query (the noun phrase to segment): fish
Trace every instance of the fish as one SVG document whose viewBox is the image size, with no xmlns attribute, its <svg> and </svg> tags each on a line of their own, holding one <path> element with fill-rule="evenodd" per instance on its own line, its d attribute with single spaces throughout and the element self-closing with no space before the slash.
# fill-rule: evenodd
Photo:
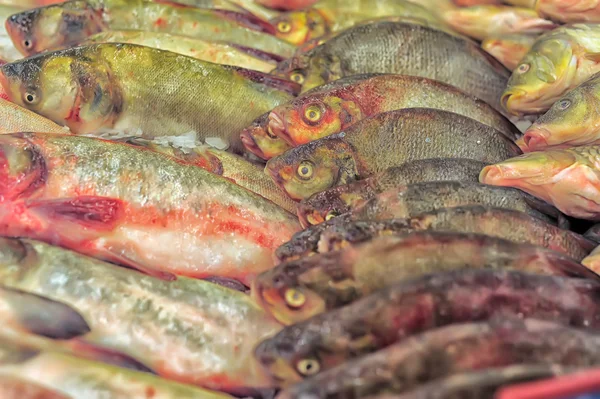
<svg viewBox="0 0 600 399">
<path fill-rule="evenodd" d="M 50 133 L 67 134 L 71 131 L 66 127 L 60 126 L 54 122 L 10 101 L 0 98 L 0 134 L 26 132 L 30 131 Z"/>
<path fill-rule="evenodd" d="M 14 45 L 4 25 L 0 26 L 0 59 L 10 62 L 20 59 L 22 56 L 18 49 Z M 4 21 L 12 15 L 22 11 L 25 9 L 22 4 L 7 5 L 0 2 L 0 18 Z"/>
<path fill-rule="evenodd" d="M 546 113 L 537 119 L 524 133 L 523 137 L 516 142 L 524 152 L 539 151 L 554 148 L 571 147 L 594 144 L 600 144 L 600 74 L 596 74 L 588 80 L 559 98 Z"/>
<path fill-rule="evenodd" d="M 246 294 L 206 281 L 181 277 L 174 281 L 165 281 L 38 241 L 1 238 L 0 252 L 7 261 L 0 270 L 0 283 L 11 288 L 21 289 L 68 304 L 84 316 L 92 331 L 84 337 L 84 342 L 103 346 L 128 355 L 138 360 L 164 378 L 214 389 L 229 391 L 269 386 L 269 382 L 253 359 L 253 347 L 261 340 L 276 333 L 281 327 Z"/>
<path fill-rule="evenodd" d="M 578 260 L 585 258 L 594 248 L 595 243 L 573 232 L 561 229 L 537 217 L 527 215 L 522 212 L 509 209 L 478 205 L 471 205 L 465 200 L 466 205 L 446 208 L 439 208 L 424 212 L 415 212 L 404 218 L 391 218 L 391 214 L 380 218 L 376 217 L 369 219 L 359 215 L 354 221 L 351 215 L 339 219 L 335 218 L 322 226 L 318 225 L 294 235 L 290 241 L 277 249 L 276 254 L 279 261 L 287 261 L 310 255 L 332 251 L 372 239 L 379 236 L 429 230 L 436 231 L 447 231 L 483 234 L 516 242 L 529 243 L 562 252 Z M 399 210 L 399 214 L 406 213 Z"/>
<path fill-rule="evenodd" d="M 167 33 L 214 41 L 223 41 L 244 46 L 251 42 L 253 48 L 285 57 L 291 56 L 295 50 L 294 46 L 274 36 L 275 30 L 269 23 L 247 13 L 240 13 L 235 11 L 197 8 L 166 1 L 130 0 L 73 0 L 24 11 L 10 16 L 6 23 L 6 28 L 14 44 L 22 54 L 28 56 L 45 51 L 63 49 L 78 45 L 92 35 L 108 30 L 137 30 Z"/>
<path fill-rule="evenodd" d="M 138 31 L 128 30 L 130 31 L 121 30 L 123 31 L 109 31 L 100 33 L 90 37 L 84 44 L 101 43 L 123 43 L 136 44 L 173 52 L 198 59 L 224 65 L 231 65 L 266 73 L 270 72 L 277 64 L 276 60 L 270 61 L 255 56 L 233 45 L 220 42 L 212 42 L 189 37 L 168 34 L 167 33 Z"/>
<path fill-rule="evenodd" d="M 321 0 L 312 6 L 296 11 L 284 13 L 268 22 L 276 28 L 276 36 L 295 45 L 300 45 L 308 41 L 330 35 L 352 27 L 359 23 L 375 19 L 390 17 L 401 17 L 413 19 L 419 22 L 436 26 L 443 23 L 427 9 L 419 5 L 406 0 L 358 0 L 350 2 L 343 0 Z"/>
<path fill-rule="evenodd" d="M 579 328 L 597 328 L 600 322 L 595 315 L 600 305 L 597 295 L 600 289 L 599 282 L 590 280 L 536 275 L 513 271 L 499 270 L 468 270 L 429 275 L 392 285 L 343 307 L 334 309 L 283 329 L 274 336 L 263 341 L 256 348 L 255 355 L 274 380 L 288 386 L 352 360 L 387 347 L 419 333 L 452 324 L 487 320 L 497 315 L 513 315 L 523 318 L 549 319 L 554 322 Z"/>
<path fill-rule="evenodd" d="M 534 34 L 526 34 L 519 33 L 514 34 L 491 36 L 482 41 L 482 48 L 502 63 L 505 67 L 511 71 L 514 71 L 519 65 L 521 60 L 529 51 L 538 37 L 540 35 Z"/>
<path fill-rule="evenodd" d="M 460 373 L 430 382 L 403 394 L 399 395 L 387 394 L 377 395 L 376 398 L 381 399 L 469 399 L 496 398 L 495 394 L 506 386 L 553 378 L 567 374 L 571 374 L 577 371 L 577 367 L 565 367 L 558 365 L 549 365 L 523 364 L 514 366 L 491 368 L 479 371 Z"/>
<path fill-rule="evenodd" d="M 475 183 L 479 183 L 478 176 L 486 163 L 463 158 L 435 158 L 414 161 L 390 168 L 380 173 L 365 179 L 356 181 L 347 185 L 337 186 L 315 194 L 299 203 L 297 207 L 297 214 L 303 227 L 320 224 L 332 218 L 348 212 L 354 207 L 385 191 L 412 184 L 433 181 L 463 181 Z"/>
<path fill-rule="evenodd" d="M 404 22 L 380 21 L 348 29 L 344 31 L 304 54 L 296 55 L 278 65 L 272 73 L 301 84 L 304 91 L 346 76 L 365 73 L 391 73 L 424 77 L 440 81 L 454 86 L 488 103 L 498 110 L 502 110 L 499 100 L 509 78 L 509 73 L 502 65 L 473 42 L 430 27 Z"/>
<path fill-rule="evenodd" d="M 600 146 L 591 145 L 575 147 L 564 149 L 549 149 L 545 151 L 532 152 L 491 165 L 485 167 L 480 173 L 480 181 L 485 184 L 518 188 L 554 206 L 566 215 L 581 219 L 594 220 L 600 220 L 599 194 L 597 182 L 599 178 L 598 163 L 600 156 Z"/>
<path fill-rule="evenodd" d="M 520 7 L 533 9 L 535 8 L 535 4 L 537 0 L 503 0 L 504 3 L 515 6 Z"/>
<path fill-rule="evenodd" d="M 460 33 L 480 41 L 484 40 L 491 36 L 518 33 L 543 33 L 554 29 L 559 26 L 551 21 L 541 18 L 533 9 L 496 5 L 480 5 L 469 7 L 452 9 L 443 12 L 443 20 L 456 31 Z"/>
<path fill-rule="evenodd" d="M 397 75 L 380 75 L 329 90 L 320 90 L 313 94 L 305 94 L 273 109 L 269 116 L 267 131 L 283 139 L 292 146 L 297 146 L 341 131 L 366 118 L 385 112 L 406 108 L 431 108 L 453 112 L 471 118 L 496 129 L 514 141 L 522 136 L 521 132 L 506 118 L 486 103 L 447 84 L 422 77 Z"/>
<path fill-rule="evenodd" d="M 432 158 L 447 157 L 467 158 L 487 163 L 494 163 L 520 154 L 519 148 L 503 134 L 493 128 L 461 115 L 445 111 L 423 108 L 410 108 L 379 114 L 363 120 L 343 131 L 294 148 L 268 161 L 265 170 L 282 189 L 293 199 L 301 200 L 332 187 L 363 179 L 410 161 Z"/>
<path fill-rule="evenodd" d="M 220 147 L 240 152 L 244 149 L 238 132 L 258 116 L 292 98 L 293 85 L 267 74 L 230 66 L 219 65 L 152 48 L 130 44 L 109 43 L 90 45 L 46 53 L 0 67 L 0 83 L 10 100 L 43 116 L 62 126 L 68 126 L 73 134 L 106 137 L 138 136 L 143 138 L 168 137 L 177 142 L 196 144 L 198 140 L 216 140 L 221 143 Z"/>
<path fill-rule="evenodd" d="M 563 23 L 594 22 L 600 22 L 600 3 L 596 0 L 590 0 L 570 2 L 565 0 L 537 0 L 535 3 L 535 9 L 538 14 L 544 17 Z"/>
<path fill-rule="evenodd" d="M 226 179 L 196 166 L 157 152 L 125 144 L 85 137 L 28 133 L 0 136 L 0 152 L 2 156 L 0 219 L 0 235 L 37 239 L 63 246 L 100 259 L 128 266 L 165 279 L 175 279 L 174 274 L 198 278 L 223 277 L 234 279 L 248 285 L 257 273 L 273 266 L 272 252 L 299 230 L 297 219 L 270 201 Z"/>
<path fill-rule="evenodd" d="M 600 25 L 594 24 L 574 24 L 560 27 L 539 37 L 514 71 L 501 98 L 502 105 L 509 112 L 516 115 L 544 113 L 560 98 L 566 93 L 600 71 L 600 64 L 598 55 L 600 51 Z"/>
<path fill-rule="evenodd" d="M 0 396 L 4 399 L 71 399 L 71 397 L 62 394 L 41 385 L 39 385 L 31 380 L 24 380 L 15 376 L 0 376 Z"/>
<path fill-rule="evenodd" d="M 508 269 L 537 274 L 572 277 L 577 276 L 599 279 L 594 272 L 564 254 L 529 244 L 521 244 L 490 236 L 464 233 L 426 231 L 377 237 L 370 241 L 338 250 L 283 263 L 259 275 L 253 282 L 252 296 L 283 325 L 295 324 L 330 309 L 344 306 L 390 285 L 412 278 L 447 271 L 467 269 Z"/>
<path fill-rule="evenodd" d="M 38 350 L 34 347 L 11 340 L 1 340 L 0 345 L 0 373 L 3 378 L 18 378 L 27 381 L 32 381 L 43 386 L 46 391 L 53 390 L 63 395 L 48 397 L 53 399 L 66 397 L 75 399 L 109 397 L 114 398 L 132 398 L 183 399 L 227 399 L 233 396 L 171 381 L 146 373 L 138 372 L 96 362 L 81 359 L 57 352 Z M 18 399 L 28 399 L 22 396 Z"/>
<path fill-rule="evenodd" d="M 292 214 L 296 212 L 297 203 L 292 200 L 274 184 L 272 180 L 263 172 L 263 168 L 246 160 L 240 156 L 205 145 L 187 149 L 180 149 L 169 145 L 141 139 L 127 139 L 123 142 L 157 151 L 196 165 L 216 174 L 220 175 L 253 192 L 271 201 Z"/>
<path fill-rule="evenodd" d="M 288 10 L 301 9 L 310 6 L 320 0 L 254 0 L 259 4 L 263 5 L 263 6 L 275 9 Z"/>
<path fill-rule="evenodd" d="M 486 322 L 457 324 L 426 332 L 381 350 L 314 376 L 284 390 L 278 395 L 277 399 L 290 399 L 310 396 L 314 398 L 357 398 L 384 393 L 403 393 L 429 382 L 460 373 L 504 366 L 532 364 L 549 365 L 557 364 L 567 367 L 582 368 L 597 365 L 600 361 L 600 343 L 598 337 L 593 333 L 548 322 L 531 319 L 520 320 L 507 317 L 494 319 Z"/>
</svg>

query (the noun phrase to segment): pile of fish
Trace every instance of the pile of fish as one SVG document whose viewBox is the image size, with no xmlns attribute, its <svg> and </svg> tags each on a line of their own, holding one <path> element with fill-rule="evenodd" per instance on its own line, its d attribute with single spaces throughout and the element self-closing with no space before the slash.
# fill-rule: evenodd
<svg viewBox="0 0 600 399">
<path fill-rule="evenodd" d="M 196 398 L 359 399 L 508 398 L 519 384 L 566 375 L 575 378 L 600 365 L 600 222 L 600 149 L 600 1 L 571 0 L 0 0 L 0 16 L 5 22 L 0 41 L 0 395 L 4 399 L 175 399 Z"/>
</svg>

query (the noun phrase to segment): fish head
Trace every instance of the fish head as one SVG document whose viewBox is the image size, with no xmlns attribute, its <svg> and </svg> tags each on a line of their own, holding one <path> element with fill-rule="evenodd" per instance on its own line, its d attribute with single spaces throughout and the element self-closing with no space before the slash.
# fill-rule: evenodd
<svg viewBox="0 0 600 399">
<path fill-rule="evenodd" d="M 302 91 L 304 91 L 304 85 L 308 71 L 310 60 L 310 52 L 303 54 L 297 54 L 279 63 L 275 69 L 271 73 L 272 75 L 284 78 L 292 81 L 302 86 Z"/>
<path fill-rule="evenodd" d="M 309 8 L 305 10 L 284 13 L 276 18 L 272 19 L 270 22 L 276 29 L 276 36 L 281 39 L 296 45 L 302 44 L 310 40 L 326 35 L 328 32 L 327 27 L 327 23 L 323 17 L 318 11 Z"/>
<path fill-rule="evenodd" d="M 518 66 L 520 61 L 527 53 L 531 49 L 534 39 L 533 35 L 518 34 L 516 35 L 509 35 L 485 39 L 482 43 L 482 48 L 504 64 L 508 69 L 513 70 Z"/>
<path fill-rule="evenodd" d="M 600 100 L 598 96 L 595 81 L 589 81 L 570 91 L 553 104 L 551 108 L 527 129 L 522 139 L 517 143 L 524 152 L 544 150 L 548 147 L 573 146 L 595 143 L 600 139 Z"/>
<path fill-rule="evenodd" d="M 122 99 L 118 84 L 114 84 L 109 68 L 103 63 L 89 58 L 75 49 L 41 54 L 0 67 L 0 82 L 11 101 L 50 119 L 60 125 L 68 126 L 77 134 L 96 130 L 104 125 L 105 121 L 113 117 L 122 108 Z"/>
<path fill-rule="evenodd" d="M 571 45 L 568 41 L 557 38 L 553 38 L 546 40 L 539 40 L 525 56 L 513 72 L 508 82 L 507 88 L 502 96 L 501 101 L 505 109 L 514 114 L 539 113 L 545 111 L 569 88 L 576 70 L 577 59 L 573 56 L 573 50 Z"/>
<path fill-rule="evenodd" d="M 22 54 L 29 56 L 44 51 L 66 48 L 80 43 L 88 37 L 103 30 L 104 25 L 96 10 L 85 0 L 73 0 L 21 12 L 10 16 L 6 22 L 6 29 L 15 46 Z"/>
<path fill-rule="evenodd" d="M 310 328 L 305 322 L 285 328 L 273 337 L 262 342 L 255 348 L 255 356 L 273 380 L 282 386 L 288 386 L 318 373 L 323 369 L 319 349 L 324 345 L 321 332 Z"/>
<path fill-rule="evenodd" d="M 252 287 L 252 294 L 255 298 L 276 320 L 285 325 L 290 325 L 307 319 L 325 311 L 325 301 L 321 296 L 302 281 L 304 273 L 314 273 L 319 274 L 319 257 L 308 257 L 306 258 L 281 264 L 274 268 L 259 275 L 254 281 Z"/>
<path fill-rule="evenodd" d="M 297 208 L 297 213 L 301 224 L 305 227 L 322 223 L 350 211 L 352 207 L 362 200 L 361 189 L 363 185 L 361 180 L 352 184 L 337 186 L 315 194 L 309 198 L 300 202 Z"/>
<path fill-rule="evenodd" d="M 344 99 L 334 92 L 318 94 L 301 97 L 273 109 L 269 116 L 269 128 L 276 135 L 293 145 L 300 145 L 339 132 L 362 118 L 362 111 L 354 101 Z"/>
<path fill-rule="evenodd" d="M 268 161 L 265 170 L 272 177 L 273 181 L 283 189 L 293 200 L 300 200 L 305 199 L 316 193 L 320 192 L 337 185 L 345 184 L 356 179 L 358 175 L 358 170 L 353 148 L 340 137 L 342 134 L 330 136 L 291 149 L 283 154 Z"/>
<path fill-rule="evenodd" d="M 240 135 L 242 143 L 247 150 L 260 158 L 267 160 L 282 154 L 292 147 L 282 139 L 276 136 L 269 128 L 268 122 L 269 120 L 269 113 L 267 113 L 257 119 L 248 127 L 243 130 Z"/>
<path fill-rule="evenodd" d="M 0 135 L 0 202 L 6 202 L 26 198 L 43 186 L 46 181 L 47 175 L 47 166 L 43 156 L 37 148 L 26 138 L 22 134 Z"/>
</svg>

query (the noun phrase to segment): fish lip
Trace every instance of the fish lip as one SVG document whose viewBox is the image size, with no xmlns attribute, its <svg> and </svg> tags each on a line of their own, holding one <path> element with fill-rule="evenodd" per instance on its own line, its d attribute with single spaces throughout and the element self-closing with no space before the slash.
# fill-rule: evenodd
<svg viewBox="0 0 600 399">
<path fill-rule="evenodd" d="M 274 111 L 269 113 L 268 120 L 268 125 L 267 129 L 270 129 L 274 135 L 282 139 L 292 146 L 294 145 L 286 129 L 285 121 Z"/>
<path fill-rule="evenodd" d="M 252 153 L 260 158 L 265 159 L 265 155 L 256 142 L 250 133 L 246 128 L 240 134 L 240 138 L 245 148 Z"/>
<path fill-rule="evenodd" d="M 544 149 L 548 147 L 548 139 L 551 135 L 550 131 L 544 128 L 532 126 L 526 130 L 524 134 L 522 139 L 523 147 L 519 144 L 523 152 L 529 152 Z"/>
<path fill-rule="evenodd" d="M 318 212 L 305 207 L 301 202 L 297 206 L 297 215 L 301 226 L 305 229 L 324 222 L 324 220 Z M 309 218 L 313 218 L 314 221 L 320 220 L 319 223 L 314 224 L 310 222 Z"/>
<path fill-rule="evenodd" d="M 504 92 L 500 100 L 502 107 L 507 111 L 512 114 L 517 115 L 521 115 L 522 113 L 521 111 L 514 108 L 515 102 L 520 102 L 527 94 L 526 90 L 515 89 L 511 90 L 508 90 Z"/>
<path fill-rule="evenodd" d="M 487 177 L 499 177 L 500 179 L 504 179 L 508 178 L 504 173 L 503 167 L 499 165 L 489 165 L 484 167 L 480 173 L 479 179 L 482 184 L 495 184 L 499 181 L 487 181 Z"/>
</svg>

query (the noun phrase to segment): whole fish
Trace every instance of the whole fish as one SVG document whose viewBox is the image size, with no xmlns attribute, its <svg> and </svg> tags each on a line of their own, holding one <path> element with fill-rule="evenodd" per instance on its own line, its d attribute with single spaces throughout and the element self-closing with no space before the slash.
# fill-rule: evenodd
<svg viewBox="0 0 600 399">
<path fill-rule="evenodd" d="M 212 173 L 220 175 L 253 192 L 271 201 L 291 213 L 295 213 L 297 204 L 275 185 L 272 180 L 265 174 L 262 167 L 252 163 L 237 155 L 208 146 L 203 146 L 181 149 L 153 141 L 138 139 L 126 139 L 126 143 L 140 146 L 160 152 L 204 168 Z"/>
<path fill-rule="evenodd" d="M 462 92 L 454 87 L 444 83 L 421 77 L 397 75 L 380 75 L 329 90 L 320 90 L 313 94 L 305 94 L 285 104 L 279 105 L 270 112 L 267 131 L 283 139 L 294 147 L 341 131 L 363 119 L 385 112 L 406 108 L 420 107 L 438 109 L 453 112 L 473 119 L 497 129 L 513 140 L 521 136 L 517 128 L 503 116 L 486 103 Z"/>
<path fill-rule="evenodd" d="M 85 338 L 87 342 L 97 343 L 132 356 L 164 377 L 217 389 L 232 391 L 243 388 L 259 388 L 270 384 L 253 360 L 253 348 L 258 341 L 277 332 L 280 326 L 245 294 L 209 282 L 181 277 L 171 282 L 158 279 L 40 242 L 25 240 L 1 239 L 0 252 L 4 259 L 10 259 L 0 271 L 0 284 L 21 289 L 70 304 L 86 318 L 92 330 Z"/>
<path fill-rule="evenodd" d="M 39 385 L 31 380 L 25 380 L 15 376 L 2 376 L 0 378 L 0 396 L 4 399 L 72 399 L 71 397 L 50 389 L 41 385 Z"/>
<path fill-rule="evenodd" d="M 541 16 L 549 18 L 556 21 L 565 23 L 588 22 L 600 22 L 600 4 L 597 0 L 577 1 L 573 2 L 566 0 L 537 0 L 535 3 L 535 9 Z"/>
<path fill-rule="evenodd" d="M 276 36 L 293 44 L 299 45 L 311 40 L 320 38 L 330 34 L 339 32 L 365 21 L 381 18 L 392 17 L 404 17 L 435 26 L 444 24 L 424 7 L 406 0 L 356 0 L 350 2 L 346 0 L 320 0 L 312 6 L 298 11 L 284 13 L 269 21 L 276 29 Z"/>
<path fill-rule="evenodd" d="M 576 372 L 577 368 L 552 365 L 523 364 L 517 365 L 456 374 L 424 384 L 406 393 L 398 395 L 390 394 L 383 394 L 370 398 L 387 399 L 491 399 L 497 398 L 496 393 L 504 387 L 544 379 L 554 378 L 562 375 Z"/>
<path fill-rule="evenodd" d="M 447 231 L 483 234 L 516 242 L 529 243 L 562 252 L 578 260 L 583 259 L 591 252 L 595 244 L 575 233 L 560 229 L 535 217 L 528 216 L 522 212 L 504 208 L 498 208 L 475 205 L 447 208 L 439 208 L 425 213 L 415 213 L 404 219 L 377 218 L 351 221 L 351 217 L 336 218 L 321 226 L 315 226 L 297 234 L 287 243 L 278 248 L 276 255 L 280 261 L 287 261 L 314 254 L 332 251 L 385 235 L 407 233 L 413 231 Z"/>
<path fill-rule="evenodd" d="M 419 76 L 434 79 L 454 86 L 485 101 L 500 111 L 499 97 L 506 86 L 509 73 L 502 65 L 478 47 L 475 43 L 430 27 L 402 22 L 379 21 L 350 28 L 304 54 L 296 55 L 280 64 L 272 73 L 302 84 L 303 91 L 346 76 L 364 73 L 390 73 Z"/>
<path fill-rule="evenodd" d="M 390 168 L 374 176 L 342 186 L 337 186 L 316 194 L 298 204 L 297 214 L 303 227 L 319 224 L 334 217 L 350 211 L 364 201 L 368 200 L 381 193 L 395 188 L 399 189 L 403 186 L 431 181 L 463 181 L 477 183 L 479 174 L 486 164 L 482 162 L 458 158 L 439 158 L 435 159 L 427 159 L 409 162 L 399 166 Z"/>
<path fill-rule="evenodd" d="M 234 11 L 197 8 L 183 5 L 172 2 L 143 0 L 73 0 L 62 3 L 51 5 L 15 14 L 6 21 L 6 28 L 15 46 L 25 55 L 30 55 L 44 51 L 71 47 L 84 41 L 90 36 L 106 30 L 137 30 L 168 33 L 215 41 L 223 41 L 245 46 L 249 43 L 255 48 L 285 57 L 291 56 L 294 52 L 294 46 L 273 36 L 275 29 L 264 21 L 247 13 L 239 13 Z"/>
<path fill-rule="evenodd" d="M 100 33 L 90 37 L 85 43 L 123 43 L 136 44 L 173 52 L 202 60 L 220 64 L 231 65 L 268 73 L 276 66 L 276 60 L 270 61 L 255 56 L 233 45 L 219 42 L 211 42 L 200 39 L 182 36 L 172 35 L 167 33 L 138 31 L 128 30 L 130 31 L 109 31 Z"/>
<path fill-rule="evenodd" d="M 0 98 L 0 134 L 26 132 L 30 131 L 65 134 L 69 133 L 69 129 L 58 125 L 50 120 L 16 104 L 7 100 Z"/>
<path fill-rule="evenodd" d="M 532 9 L 493 5 L 482 5 L 463 8 L 456 8 L 449 10 L 443 12 L 443 20 L 452 28 L 458 32 L 481 41 L 493 35 L 501 35 L 515 33 L 540 33 L 552 30 L 558 26 L 553 22 L 542 18 Z"/>
<path fill-rule="evenodd" d="M 281 381 L 283 386 L 295 383 L 355 358 L 381 349 L 418 333 L 451 324 L 486 320 L 497 315 L 509 314 L 525 318 L 530 317 L 549 320 L 583 328 L 597 328 L 600 324 L 596 314 L 600 307 L 600 301 L 597 297 L 600 285 L 595 281 L 535 275 L 512 271 L 470 270 L 430 275 L 390 286 L 351 304 L 316 316 L 303 322 L 285 328 L 274 336 L 262 342 L 255 351 L 255 355 L 275 381 Z"/>
<path fill-rule="evenodd" d="M 511 34 L 505 35 L 491 36 L 482 41 L 482 48 L 502 63 L 505 67 L 511 71 L 517 68 L 523 58 L 529 51 L 538 37 L 536 34 Z"/>
<path fill-rule="evenodd" d="M 487 163 L 497 162 L 520 153 L 518 147 L 503 134 L 493 128 L 461 115 L 445 111 L 422 108 L 410 108 L 379 114 L 361 121 L 338 134 L 331 135 L 291 149 L 283 154 L 268 161 L 266 169 L 273 179 L 291 198 L 300 200 L 335 186 L 347 184 L 382 172 L 391 167 L 415 160 L 443 157 L 467 158 Z"/>
<path fill-rule="evenodd" d="M 537 151 L 555 147 L 569 147 L 600 143 L 600 73 L 596 75 L 574 89 L 569 91 L 556 101 L 548 111 L 538 119 L 526 130 L 522 139 L 516 142 L 524 152 Z"/>
<path fill-rule="evenodd" d="M 531 273 L 564 276 L 578 275 L 598 279 L 596 274 L 567 256 L 557 252 L 528 244 L 520 244 L 489 236 L 472 234 L 429 231 L 379 237 L 359 245 L 349 246 L 341 250 L 312 256 L 281 264 L 263 273 L 255 279 L 252 293 L 275 318 L 285 325 L 293 324 L 307 319 L 326 310 L 345 305 L 395 283 L 424 275 L 462 269 L 513 269 Z"/>
<path fill-rule="evenodd" d="M 294 217 L 271 202 L 223 178 L 198 167 L 159 153 L 124 144 L 84 137 L 26 133 L 0 136 L 0 149 L 2 156 L 0 219 L 0 235 L 35 238 L 61 245 L 98 258 L 132 267 L 163 278 L 174 278 L 172 273 L 200 278 L 213 276 L 232 278 L 248 284 L 257 273 L 273 266 L 272 252 L 300 228 Z"/>
<path fill-rule="evenodd" d="M 5 378 L 17 378 L 36 382 L 48 390 L 53 390 L 74 399 L 101 398 L 116 398 L 140 399 L 145 398 L 168 399 L 227 399 L 232 397 L 228 395 L 170 381 L 149 374 L 124 369 L 96 362 L 81 359 L 57 352 L 36 350 L 36 348 L 10 340 L 1 340 L 0 345 L 0 374 Z M 19 399 L 27 399 L 27 397 L 19 397 Z M 63 398 L 62 394 L 56 398 Z"/>
<path fill-rule="evenodd" d="M 585 81 L 595 73 L 600 71 L 600 64 L 597 57 L 600 52 L 600 24 L 577 24 L 560 27 L 539 37 L 514 71 L 502 96 L 502 105 L 510 112 L 514 114 L 532 114 L 545 112 L 560 98 L 567 92 Z"/>
<path fill-rule="evenodd" d="M 0 67 L 0 83 L 12 101 L 54 121 L 60 125 L 69 127 L 74 134 L 91 134 L 103 136 L 141 136 L 145 138 L 168 137 L 175 141 L 219 140 L 222 148 L 230 147 L 234 151 L 241 151 L 243 147 L 238 132 L 259 115 L 292 98 L 289 82 L 255 71 L 209 63 L 170 52 L 136 45 L 111 43 L 90 45 L 42 54 Z"/>
<path fill-rule="evenodd" d="M 483 370 L 493 367 L 527 364 L 551 365 L 557 364 L 569 367 L 587 367 L 600 364 L 600 340 L 595 334 L 573 328 L 531 319 L 520 320 L 508 319 L 493 319 L 488 322 L 452 325 L 421 334 L 389 347 L 314 376 L 283 391 L 278 395 L 278 399 L 303 398 L 309 396 L 313 398 L 358 398 L 381 393 L 401 393 L 417 388 L 424 383 L 467 371 Z"/>
<path fill-rule="evenodd" d="M 596 183 L 600 176 L 598 165 L 600 158 L 600 146 L 583 146 L 564 149 L 553 149 L 528 153 L 484 168 L 480 175 L 480 181 L 486 184 L 519 188 L 553 205 L 567 215 L 581 219 L 600 220 L 600 194 Z"/>
<path fill-rule="evenodd" d="M 254 0 L 258 3 L 264 6 L 269 7 L 275 9 L 289 10 L 300 9 L 310 6 L 320 0 Z"/>
</svg>

